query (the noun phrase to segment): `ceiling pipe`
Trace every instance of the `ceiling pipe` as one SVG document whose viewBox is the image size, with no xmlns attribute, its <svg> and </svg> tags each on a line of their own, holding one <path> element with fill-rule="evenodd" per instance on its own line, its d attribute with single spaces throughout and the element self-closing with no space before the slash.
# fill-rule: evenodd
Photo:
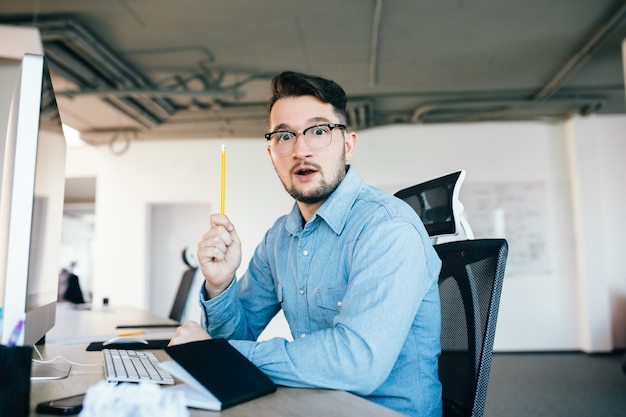
<svg viewBox="0 0 626 417">
<path fill-rule="evenodd" d="M 177 96 L 200 97 L 204 96 L 215 97 L 219 96 L 237 98 L 243 95 L 238 89 L 240 85 L 253 79 L 246 79 L 245 82 L 233 84 L 227 88 L 181 89 L 180 85 L 169 87 L 156 87 L 140 74 L 136 72 L 102 45 L 90 34 L 78 24 L 70 20 L 48 20 L 40 23 L 42 34 L 46 48 L 55 52 L 50 55 L 59 57 L 55 66 L 64 76 L 78 86 L 78 90 L 66 90 L 56 92 L 60 96 L 72 97 L 87 95 L 100 96 L 107 102 L 133 119 L 143 126 L 149 128 L 161 124 L 180 108 L 171 102 L 170 97 Z M 83 63 L 91 62 L 93 69 Z"/>
<path fill-rule="evenodd" d="M 226 88 L 208 88 L 187 94 L 181 94 L 181 90 L 159 87 L 154 85 L 147 79 L 132 69 L 119 58 L 101 44 L 79 24 L 71 20 L 54 20 L 52 21 L 44 21 L 39 24 L 43 41 L 62 41 L 72 46 L 91 62 L 96 62 L 95 66 L 102 74 L 107 76 L 110 82 L 109 87 L 121 91 L 117 93 L 112 91 L 106 94 L 116 95 L 135 94 L 146 94 L 155 98 L 170 95 L 201 95 L 224 96 L 235 98 L 241 98 L 242 94 L 238 91 L 239 87 L 259 77 L 251 76 Z M 60 94 L 74 95 L 87 94 L 100 95 L 98 90 L 83 87 L 94 87 L 81 85 L 81 91 L 77 92 L 67 91 Z M 196 79 L 207 74 L 193 74 L 188 80 Z M 220 74 L 216 82 L 214 79 L 213 85 L 222 81 L 224 74 Z M 158 90 L 157 94 L 151 93 Z"/>
<path fill-rule="evenodd" d="M 357 108 L 358 115 L 361 122 L 361 128 L 365 128 L 369 126 L 369 119 L 367 116 L 366 107 L 367 106 L 363 105 Z"/>
<path fill-rule="evenodd" d="M 382 11 L 382 0 L 376 0 L 374 15 L 372 26 L 372 30 L 370 46 L 369 78 L 369 87 L 375 87 L 377 80 L 377 72 L 378 50 L 379 31 L 381 15 Z"/>
<path fill-rule="evenodd" d="M 163 97 L 170 96 L 193 97 L 201 97 L 205 96 L 218 97 L 226 97 L 239 98 L 243 97 L 243 93 L 235 89 L 201 89 L 203 90 L 168 88 L 128 88 L 124 89 L 108 88 L 82 88 L 78 90 L 62 90 L 55 93 L 58 95 L 72 97 L 88 95 L 91 96 L 103 96 L 107 97 L 114 96 L 129 96 L 140 95 L 150 97 Z"/>
<path fill-rule="evenodd" d="M 48 42 L 59 42 L 66 46 L 75 53 L 86 61 L 92 63 L 95 71 L 108 78 L 112 85 L 123 86 L 144 86 L 149 84 L 147 81 L 123 62 L 114 54 L 106 48 L 101 45 L 98 41 L 79 24 L 70 20 L 60 20 L 46 21 L 48 20 L 39 22 L 42 39 L 44 46 Z"/>
<path fill-rule="evenodd" d="M 151 83 L 96 40 L 92 35 L 79 24 L 71 20 L 65 19 L 55 19 L 53 20 L 39 20 L 38 25 L 46 53 L 50 58 L 51 66 L 66 78 L 78 86 L 79 90 L 85 88 L 118 90 L 122 88 L 148 88 Z M 121 95 L 108 94 L 102 99 L 144 127 L 150 128 L 161 124 L 175 113 L 176 109 L 169 99 L 161 96 L 149 98 L 131 97 L 127 95 Z"/>
<path fill-rule="evenodd" d="M 56 42 L 47 44 L 46 49 L 46 53 L 50 60 L 50 66 L 53 71 L 57 72 L 69 81 L 77 85 L 90 85 L 105 90 L 109 88 L 109 81 L 96 74 L 79 59 Z M 160 104 L 145 100 L 139 103 L 136 98 L 126 97 L 116 97 L 110 93 L 102 97 L 112 106 L 123 112 L 143 126 L 148 128 L 159 125 L 173 113 L 174 109 L 170 106 L 166 108 Z M 55 94 L 58 96 L 62 95 L 60 91 Z M 57 62 L 63 62 L 62 68 Z M 68 71 L 66 68 L 72 68 Z M 71 98 L 71 95 L 65 95 Z"/>
<path fill-rule="evenodd" d="M 622 54 L 623 68 L 623 72 L 625 85 L 626 87 L 626 37 L 622 42 Z M 626 98 L 626 88 L 625 90 L 625 100 Z"/>
<path fill-rule="evenodd" d="M 456 110 L 461 111 L 467 111 L 470 109 L 479 109 L 483 108 L 483 118 L 487 115 L 502 114 L 515 108 L 536 106 L 538 102 L 528 99 L 497 99 L 493 100 L 463 101 L 462 100 L 446 102 L 433 103 L 429 103 L 418 106 L 413 113 L 410 119 L 411 123 L 424 123 L 423 116 L 436 111 Z M 579 97 L 572 99 L 554 99 L 544 104 L 548 105 L 559 106 L 576 105 L 580 108 L 593 109 L 598 110 L 604 103 L 604 98 L 600 97 Z M 474 116 L 468 116 L 471 118 L 477 118 Z"/>
<path fill-rule="evenodd" d="M 498 107 L 497 109 L 487 110 L 483 116 L 488 115 L 504 113 L 518 106 L 529 106 L 547 99 L 556 93 L 562 84 L 586 63 L 596 51 L 615 31 L 619 23 L 626 15 L 626 1 L 617 10 L 589 39 L 581 49 L 567 61 L 565 65 L 559 70 L 551 80 L 528 100 L 492 100 L 488 99 L 483 101 L 463 102 L 459 101 L 455 102 L 429 103 L 418 106 L 414 111 L 411 117 L 411 123 L 423 123 L 422 117 L 426 114 L 440 110 L 460 109 L 479 106 L 486 107 Z M 578 104 L 578 112 L 586 115 L 596 111 L 604 105 L 604 98 L 594 97 L 582 98 L 560 102 L 560 100 L 550 100 L 550 104 L 559 105 Z M 626 77 L 626 62 L 625 64 L 625 79 Z"/>
<path fill-rule="evenodd" d="M 614 14 L 610 17 L 608 21 L 599 28 L 576 54 L 575 53 L 544 87 L 532 97 L 536 100 L 543 100 L 554 94 L 567 79 L 568 79 L 586 63 L 591 57 L 598 47 L 602 45 L 615 30 L 618 23 L 623 19 L 626 14 L 626 2 L 624 2 Z"/>
<path fill-rule="evenodd" d="M 121 100 L 114 98 L 103 98 L 104 101 L 141 125 L 146 128 L 151 128 L 160 125 L 163 121 L 162 119 L 155 117 L 152 113 L 148 112 L 143 108 L 127 98 Z"/>
<path fill-rule="evenodd" d="M 105 74 L 112 83 L 107 86 L 121 88 L 131 87 L 148 88 L 152 86 L 151 82 L 136 71 L 100 43 L 88 32 L 80 25 L 73 21 L 67 21 L 68 29 L 61 33 L 65 35 L 64 41 L 73 47 L 75 51 L 79 51 L 81 55 L 86 57 L 91 62 L 95 62 L 94 69 L 98 71 L 102 71 L 106 70 Z M 174 106 L 167 100 L 162 97 L 153 97 L 152 101 L 158 105 L 160 113 L 171 115 L 175 112 Z M 65 24 L 62 20 L 60 23 Z"/>
<path fill-rule="evenodd" d="M 58 42 L 47 42 L 45 45 L 45 52 L 52 70 L 63 74 L 64 78 L 76 85 L 81 87 L 87 85 L 91 87 L 99 86 L 104 87 L 110 85 L 102 76 L 97 74 L 86 64 L 84 60 L 78 59 L 75 54 L 71 53 Z"/>
</svg>

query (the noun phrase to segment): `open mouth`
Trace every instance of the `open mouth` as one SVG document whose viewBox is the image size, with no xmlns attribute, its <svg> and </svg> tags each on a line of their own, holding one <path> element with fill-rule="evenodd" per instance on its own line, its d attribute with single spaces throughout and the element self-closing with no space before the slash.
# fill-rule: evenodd
<svg viewBox="0 0 626 417">
<path fill-rule="evenodd" d="M 310 178 L 311 177 L 319 171 L 318 169 L 312 166 L 301 166 L 294 169 L 293 172 L 294 175 L 302 179 Z"/>
</svg>

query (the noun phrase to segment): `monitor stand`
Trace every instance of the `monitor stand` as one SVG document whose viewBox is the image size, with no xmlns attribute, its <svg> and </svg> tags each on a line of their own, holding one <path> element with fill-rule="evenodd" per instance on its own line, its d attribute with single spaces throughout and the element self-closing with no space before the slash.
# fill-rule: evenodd
<svg viewBox="0 0 626 417">
<path fill-rule="evenodd" d="M 33 362 L 31 369 L 31 381 L 46 380 L 51 380 L 62 379 L 68 377 L 71 369 L 71 365 L 67 364 L 46 364 Z"/>
</svg>

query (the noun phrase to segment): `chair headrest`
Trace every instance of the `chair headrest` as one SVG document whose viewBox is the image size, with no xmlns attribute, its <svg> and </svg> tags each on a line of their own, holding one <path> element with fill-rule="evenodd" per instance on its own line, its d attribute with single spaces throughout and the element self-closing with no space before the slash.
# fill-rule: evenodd
<svg viewBox="0 0 626 417">
<path fill-rule="evenodd" d="M 188 246 L 183 249 L 183 250 L 182 254 L 183 262 L 191 268 L 193 269 L 197 269 L 199 267 L 199 263 L 195 250 Z"/>
</svg>

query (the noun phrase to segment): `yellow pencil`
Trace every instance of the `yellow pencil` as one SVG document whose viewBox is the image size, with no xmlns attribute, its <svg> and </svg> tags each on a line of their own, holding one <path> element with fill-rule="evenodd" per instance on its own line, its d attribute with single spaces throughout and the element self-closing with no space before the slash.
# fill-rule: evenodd
<svg viewBox="0 0 626 417">
<path fill-rule="evenodd" d="M 136 331 L 134 332 L 120 333 L 119 336 L 122 337 L 126 337 L 130 336 L 141 335 L 145 333 L 144 331 Z"/>
<path fill-rule="evenodd" d="M 220 207 L 220 213 L 225 215 L 225 185 L 226 163 L 226 159 L 225 144 L 222 144 L 221 152 L 221 184 Z"/>
</svg>

